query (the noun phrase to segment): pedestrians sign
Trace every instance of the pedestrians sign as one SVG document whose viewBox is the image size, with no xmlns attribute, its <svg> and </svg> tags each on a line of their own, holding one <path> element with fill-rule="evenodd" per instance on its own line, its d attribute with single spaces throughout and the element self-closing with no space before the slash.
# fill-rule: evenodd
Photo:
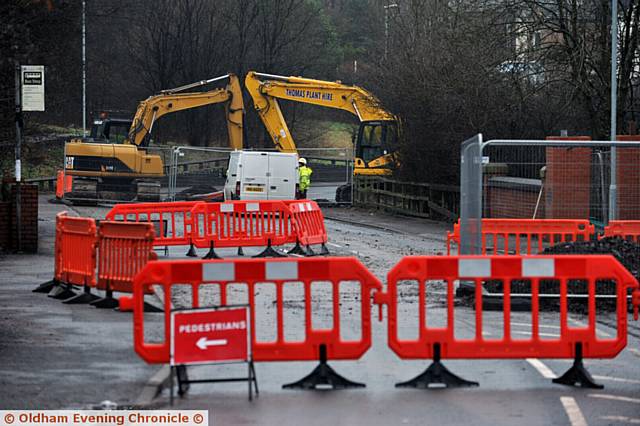
<svg viewBox="0 0 640 426">
<path fill-rule="evenodd" d="M 44 66 L 40 65 L 26 65 L 21 67 L 21 87 L 22 111 L 45 111 L 45 92 L 44 88 L 45 80 Z"/>
<path fill-rule="evenodd" d="M 249 339 L 248 308 L 244 307 L 200 309 L 171 312 L 171 365 L 182 365 L 227 362 L 244 362 L 249 360 Z"/>
</svg>

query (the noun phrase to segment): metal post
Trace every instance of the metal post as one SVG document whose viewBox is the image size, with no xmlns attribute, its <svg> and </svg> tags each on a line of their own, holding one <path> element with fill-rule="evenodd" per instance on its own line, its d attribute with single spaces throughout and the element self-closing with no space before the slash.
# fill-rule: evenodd
<svg viewBox="0 0 640 426">
<path fill-rule="evenodd" d="M 617 22 L 618 18 L 617 13 L 617 0 L 612 0 L 611 3 L 611 83 L 611 110 L 610 139 L 612 142 L 616 140 L 617 128 L 616 130 L 617 122 L 617 39 L 618 27 Z M 612 145 L 611 152 L 610 185 L 609 196 L 609 220 L 613 220 L 617 219 L 617 148 Z"/>
<path fill-rule="evenodd" d="M 385 43 L 384 58 L 385 62 L 387 60 L 388 52 L 389 26 L 389 9 L 392 8 L 397 8 L 398 4 L 394 3 L 393 4 L 389 4 L 384 6 L 384 15 L 385 37 Z"/>
<path fill-rule="evenodd" d="M 16 136 L 15 159 L 16 196 L 16 218 L 17 250 L 19 253 L 22 247 L 21 228 L 21 151 L 22 129 L 23 124 L 21 100 L 21 66 L 17 64 L 15 66 L 15 118 Z"/>
<path fill-rule="evenodd" d="M 82 82 L 83 86 L 82 103 L 83 114 L 82 115 L 83 137 L 87 137 L 86 128 L 86 66 L 86 1 L 84 0 L 82 2 Z"/>
<path fill-rule="evenodd" d="M 469 255 L 482 254 L 482 238 L 481 234 L 482 230 L 483 196 L 483 166 L 482 162 L 483 138 L 481 133 L 474 137 L 465 141 L 461 146 L 460 179 L 461 183 L 460 194 L 460 239 L 459 254 Z"/>
</svg>

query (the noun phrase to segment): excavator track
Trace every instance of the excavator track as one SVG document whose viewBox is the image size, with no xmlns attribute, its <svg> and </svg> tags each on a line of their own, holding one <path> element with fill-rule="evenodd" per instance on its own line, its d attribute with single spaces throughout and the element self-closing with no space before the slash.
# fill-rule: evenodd
<svg viewBox="0 0 640 426">
<path fill-rule="evenodd" d="M 160 182 L 152 180 L 120 180 L 79 177 L 74 177 L 72 192 L 65 195 L 65 199 L 77 205 L 94 205 L 101 201 L 122 202 L 129 202 L 133 201 L 146 202 L 153 202 L 160 201 L 160 192 L 161 186 Z"/>
<path fill-rule="evenodd" d="M 98 179 L 92 178 L 85 178 L 73 177 L 72 192 L 65 195 L 65 199 L 79 205 L 96 204 L 98 197 Z"/>
<path fill-rule="evenodd" d="M 136 199 L 140 202 L 155 202 L 160 201 L 160 190 L 161 186 L 159 182 L 155 181 L 143 181 L 141 180 L 136 182 L 137 186 L 137 195 Z"/>
</svg>

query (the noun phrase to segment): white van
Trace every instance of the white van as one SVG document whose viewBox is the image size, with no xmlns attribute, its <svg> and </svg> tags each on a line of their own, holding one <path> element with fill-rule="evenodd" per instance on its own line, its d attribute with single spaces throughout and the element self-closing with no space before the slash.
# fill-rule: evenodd
<svg viewBox="0 0 640 426">
<path fill-rule="evenodd" d="M 229 163 L 224 190 L 224 200 L 288 200 L 295 199 L 297 186 L 299 181 L 298 162 L 298 155 L 294 153 L 266 152 L 251 151 L 235 151 L 230 154 Z"/>
</svg>

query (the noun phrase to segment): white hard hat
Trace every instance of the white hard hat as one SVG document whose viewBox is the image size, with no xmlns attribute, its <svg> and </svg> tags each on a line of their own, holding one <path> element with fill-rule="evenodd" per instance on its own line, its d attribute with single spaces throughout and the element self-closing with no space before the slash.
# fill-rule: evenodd
<svg viewBox="0 0 640 426">
<path fill-rule="evenodd" d="M 306 165 L 307 164 L 307 160 L 304 158 L 299 158 L 299 163 Z"/>
</svg>

